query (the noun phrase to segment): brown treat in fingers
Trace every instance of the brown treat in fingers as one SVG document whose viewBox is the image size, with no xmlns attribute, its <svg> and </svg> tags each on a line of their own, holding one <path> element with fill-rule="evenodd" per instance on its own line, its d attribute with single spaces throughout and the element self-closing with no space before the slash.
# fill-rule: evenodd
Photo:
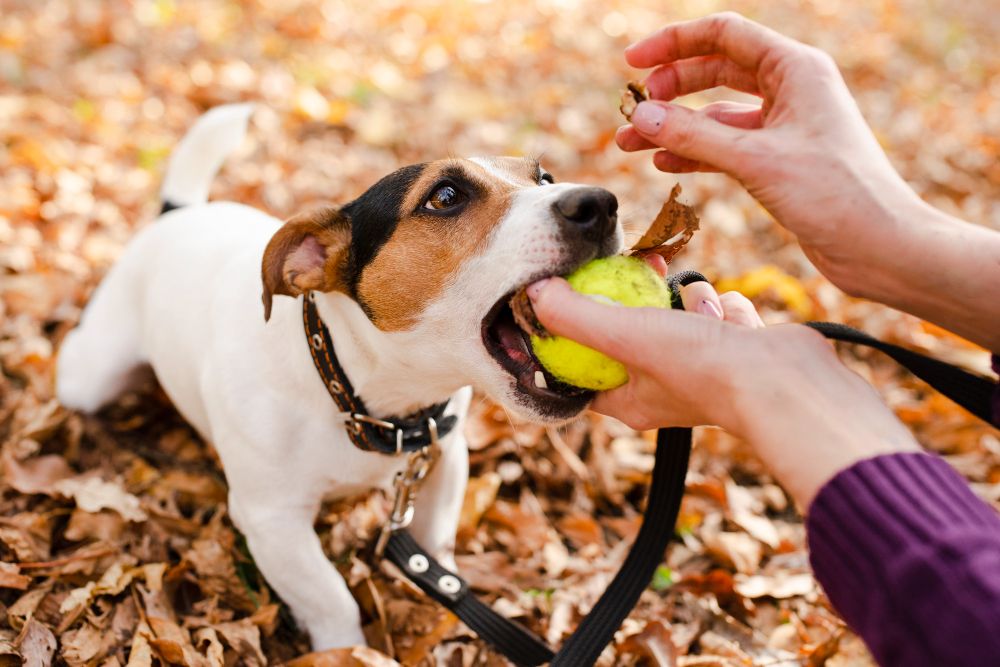
<svg viewBox="0 0 1000 667">
<path fill-rule="evenodd" d="M 631 120 L 632 115 L 639 103 L 648 100 L 650 96 L 647 88 L 643 83 L 636 81 L 630 81 L 627 85 L 626 89 L 622 92 L 621 101 L 619 109 L 627 120 Z"/>
<path fill-rule="evenodd" d="M 515 322 L 521 329 L 530 335 L 542 337 L 547 337 L 550 335 L 538 319 L 534 311 L 525 287 L 521 287 L 510 299 L 509 304 L 512 311 Z"/>
</svg>

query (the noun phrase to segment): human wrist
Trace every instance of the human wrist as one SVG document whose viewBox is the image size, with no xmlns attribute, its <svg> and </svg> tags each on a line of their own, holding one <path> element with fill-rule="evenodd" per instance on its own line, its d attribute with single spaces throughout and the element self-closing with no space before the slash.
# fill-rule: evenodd
<svg viewBox="0 0 1000 667">
<path fill-rule="evenodd" d="M 915 241 L 931 236 L 937 223 L 936 210 L 929 206 L 893 172 L 868 179 L 859 198 L 869 203 L 847 213 L 847 217 L 856 217 L 852 225 L 845 224 L 838 234 L 838 242 L 833 248 L 823 248 L 815 253 L 806 252 L 822 274 L 843 291 L 854 297 L 883 302 L 888 297 L 901 294 L 911 289 L 912 275 L 917 267 L 915 263 L 925 249 L 924 244 Z"/>
<path fill-rule="evenodd" d="M 772 473 L 802 508 L 806 508 L 820 488 L 841 470 L 860 460 L 883 454 L 904 451 L 919 451 L 919 447 L 907 429 L 897 420 L 867 383 L 839 363 L 829 345 L 816 333 L 803 327 L 789 326 L 779 336 L 771 337 L 756 350 L 760 359 L 751 372 L 740 377 L 730 396 L 735 420 L 723 426 L 749 443 Z"/>
</svg>

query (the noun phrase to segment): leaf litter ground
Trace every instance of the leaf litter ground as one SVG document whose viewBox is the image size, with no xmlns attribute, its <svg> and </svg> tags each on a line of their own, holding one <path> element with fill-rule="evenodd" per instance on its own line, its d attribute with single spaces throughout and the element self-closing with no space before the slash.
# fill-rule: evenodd
<svg viewBox="0 0 1000 667">
<path fill-rule="evenodd" d="M 308 655 L 308 643 L 260 576 L 226 513 L 226 482 L 213 451 L 179 417 L 153 380 L 93 418 L 66 412 L 52 400 L 56 349 L 96 284 L 136 229 L 153 221 L 165 157 L 196 116 L 212 105 L 246 99 L 261 102 L 251 137 L 214 185 L 213 196 L 247 202 L 282 217 L 319 202 L 344 201 L 396 166 L 445 155 L 538 154 L 558 179 L 603 184 L 619 196 L 630 242 L 637 241 L 678 180 L 703 229 L 673 263 L 752 296 L 770 324 L 812 318 L 845 321 L 885 338 L 985 371 L 985 353 L 941 330 L 882 307 L 845 297 L 817 275 L 794 244 L 736 184 L 719 175 L 664 176 L 650 167 L 646 156 L 623 155 L 613 145 L 619 90 L 632 77 L 619 56 L 622 46 L 659 24 L 712 12 L 716 3 L 697 0 L 675 10 L 653 0 L 438 3 L 410 7 L 396 2 L 175 2 L 168 0 L 40 3 L 10 0 L 0 15 L 0 596 L 0 663 L 91 665 L 505 665 L 452 616 L 364 556 L 388 510 L 381 493 L 325 504 L 316 525 L 329 556 L 348 579 L 364 612 L 370 647 Z M 871 662 L 863 647 L 829 607 L 809 573 L 801 516 L 745 446 L 718 430 L 700 429 L 674 545 L 601 665 L 865 665 Z M 616 570 L 638 525 L 652 461 L 653 437 L 590 415 L 557 430 L 517 423 L 483 398 L 476 404 L 469 432 L 472 473 L 458 540 L 459 569 L 488 601 L 557 644 L 570 632 Z M 832 52 L 894 164 L 928 201 L 967 219 L 1000 229 L 1000 57 L 993 45 L 1000 19 L 985 0 L 943 10 L 910 0 L 881 3 L 736 0 L 728 6 Z M 1000 498 L 1000 443 L 996 435 L 874 353 L 844 349 L 842 359 L 873 384 L 927 447 L 942 453 L 994 506 Z M 712 91 L 691 101 L 698 105 L 719 97 Z"/>
</svg>

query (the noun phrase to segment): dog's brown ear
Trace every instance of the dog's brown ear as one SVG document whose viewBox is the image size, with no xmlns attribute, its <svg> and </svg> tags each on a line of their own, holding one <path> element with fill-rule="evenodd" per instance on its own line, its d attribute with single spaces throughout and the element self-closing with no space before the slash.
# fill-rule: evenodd
<svg viewBox="0 0 1000 667">
<path fill-rule="evenodd" d="M 336 290 L 347 291 L 346 270 L 351 231 L 349 219 L 334 207 L 326 207 L 293 216 L 273 235 L 265 250 L 262 263 L 263 300 L 265 321 L 270 318 L 273 295 L 297 296 L 312 290 L 327 292 Z"/>
</svg>

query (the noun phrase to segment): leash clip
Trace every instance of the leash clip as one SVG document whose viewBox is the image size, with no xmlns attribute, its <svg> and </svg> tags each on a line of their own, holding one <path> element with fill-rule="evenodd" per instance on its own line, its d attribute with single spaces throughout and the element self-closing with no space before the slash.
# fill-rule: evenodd
<svg viewBox="0 0 1000 667">
<path fill-rule="evenodd" d="M 420 486 L 435 464 L 440 455 L 440 450 L 436 421 L 430 417 L 427 421 L 430 443 L 426 446 L 411 453 L 408 458 L 405 468 L 397 472 L 394 478 L 394 493 L 393 504 L 389 519 L 383 527 L 375 546 L 375 557 L 381 557 L 392 533 L 408 527 L 412 522 L 414 511 L 414 502 Z"/>
</svg>

